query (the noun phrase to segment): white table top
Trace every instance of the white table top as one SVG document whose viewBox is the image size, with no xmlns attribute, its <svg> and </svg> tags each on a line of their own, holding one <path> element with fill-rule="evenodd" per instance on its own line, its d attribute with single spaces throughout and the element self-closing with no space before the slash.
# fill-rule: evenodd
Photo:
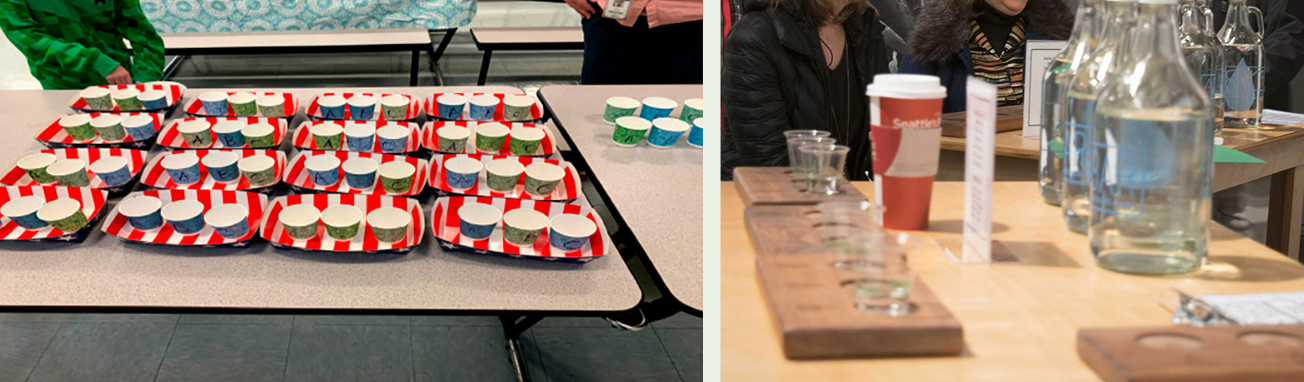
<svg viewBox="0 0 1304 382">
<path fill-rule="evenodd" d="M 640 302 L 642 293 L 618 252 L 585 264 L 571 264 L 502 257 L 443 252 L 428 230 L 424 242 L 407 255 L 331 254 L 274 248 L 260 238 L 251 247 L 239 249 L 188 248 L 128 243 L 99 231 L 98 226 L 85 243 L 81 244 L 0 242 L 0 307 L 160 308 L 311 309 L 543 311 L 556 312 L 609 312 L 629 310 Z M 0 166 L 9 167 L 26 152 L 45 148 L 32 138 L 38 130 L 71 110 L 66 105 L 76 91 L 0 91 L 0 109 L 8 139 L 0 140 Z M 521 92 L 511 87 L 328 89 L 397 93 L 424 96 L 440 91 Z M 265 89 L 298 93 L 304 105 L 316 94 L 327 89 Z M 426 197 L 422 204 L 428 219 L 434 197 Z M 188 89 L 189 98 L 214 89 Z"/>
<path fill-rule="evenodd" d="M 606 98 L 614 96 L 625 96 L 637 99 L 652 96 L 663 96 L 681 103 L 688 98 L 701 98 L 703 94 L 701 85 L 675 85 L 671 86 L 546 86 L 538 92 L 553 112 L 559 126 L 569 136 L 577 150 L 589 165 L 613 204 L 649 257 L 653 266 L 677 300 L 694 309 L 702 310 L 702 289 L 703 265 L 702 228 L 703 210 L 701 193 L 703 188 L 702 150 L 688 146 L 683 140 L 670 149 L 649 148 L 645 142 L 634 148 L 616 147 L 611 140 L 613 128 L 602 121 Z M 673 116 L 679 116 L 677 107 Z"/>
<path fill-rule="evenodd" d="M 292 31 L 240 32 L 213 32 L 162 34 L 165 46 L 170 49 L 276 47 L 337 46 L 404 45 L 419 45 L 431 43 L 428 30 L 420 28 L 405 28 L 407 29 L 336 30 Z"/>
</svg>

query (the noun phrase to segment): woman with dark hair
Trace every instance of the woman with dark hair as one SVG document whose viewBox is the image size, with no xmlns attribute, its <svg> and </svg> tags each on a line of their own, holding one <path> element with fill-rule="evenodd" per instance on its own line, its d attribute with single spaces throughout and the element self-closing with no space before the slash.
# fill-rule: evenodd
<svg viewBox="0 0 1304 382">
<path fill-rule="evenodd" d="M 786 166 L 788 161 L 784 132 L 790 130 L 821 130 L 830 132 L 839 144 L 851 147 L 846 168 L 848 180 L 865 180 L 871 170 L 871 153 L 868 134 L 868 104 L 864 91 L 875 74 L 888 72 L 889 53 L 883 41 L 883 27 L 877 20 L 877 13 L 863 0 L 745 0 L 746 13 L 732 27 L 725 41 L 722 86 L 723 115 L 722 148 L 722 179 L 731 179 L 733 168 L 740 166 Z"/>
<path fill-rule="evenodd" d="M 998 106 L 1023 105 L 1025 41 L 1030 40 L 1065 40 L 1071 32 L 1074 14 L 1065 0 L 925 0 L 916 21 L 914 30 L 909 39 L 910 52 L 902 59 L 900 73 L 929 74 L 939 76 L 949 92 L 943 106 L 944 112 L 965 111 L 967 77 L 972 75 L 998 86 Z"/>
</svg>

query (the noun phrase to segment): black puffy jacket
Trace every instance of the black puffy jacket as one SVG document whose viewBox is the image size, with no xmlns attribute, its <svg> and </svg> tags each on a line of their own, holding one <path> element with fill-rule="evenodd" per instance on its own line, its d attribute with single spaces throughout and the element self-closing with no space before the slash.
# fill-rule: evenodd
<svg viewBox="0 0 1304 382">
<path fill-rule="evenodd" d="M 725 41 L 722 86 L 723 119 L 722 144 L 722 179 L 732 179 L 733 168 L 740 166 L 788 166 L 787 146 L 782 132 L 789 130 L 808 129 L 835 131 L 828 94 L 830 74 L 823 54 L 817 25 L 801 12 L 796 0 L 783 0 L 776 9 L 771 9 L 769 0 L 747 0 L 745 7 L 749 10 L 731 29 Z M 853 78 L 852 107 L 869 107 L 863 91 L 875 74 L 888 72 L 889 51 L 883 41 L 883 27 L 872 8 L 864 14 L 855 16 L 843 23 L 854 66 L 849 74 Z M 868 133 L 840 143 L 852 148 L 847 161 L 847 172 L 853 180 L 867 179 L 865 174 L 872 170 Z M 866 118 L 852 123 L 867 124 L 868 111 Z"/>
</svg>

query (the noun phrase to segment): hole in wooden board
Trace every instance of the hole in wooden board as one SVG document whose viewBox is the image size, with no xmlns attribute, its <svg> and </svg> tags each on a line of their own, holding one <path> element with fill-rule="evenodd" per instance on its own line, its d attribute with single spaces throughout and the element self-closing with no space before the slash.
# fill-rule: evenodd
<svg viewBox="0 0 1304 382">
<path fill-rule="evenodd" d="M 1182 334 L 1168 333 L 1156 333 L 1142 335 L 1136 339 L 1137 343 L 1143 346 L 1155 349 L 1168 350 L 1197 350 L 1203 347 L 1203 342 L 1198 338 Z"/>
<path fill-rule="evenodd" d="M 1252 331 L 1243 333 L 1237 336 L 1237 340 L 1250 345 L 1270 347 L 1293 347 L 1297 348 L 1304 347 L 1304 340 L 1295 335 L 1280 332 L 1258 331 Z"/>
</svg>

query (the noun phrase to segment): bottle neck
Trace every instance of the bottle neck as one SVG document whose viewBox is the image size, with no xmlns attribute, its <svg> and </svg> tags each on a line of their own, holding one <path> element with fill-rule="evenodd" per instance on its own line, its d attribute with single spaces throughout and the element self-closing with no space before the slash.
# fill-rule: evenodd
<svg viewBox="0 0 1304 382">
<path fill-rule="evenodd" d="M 1128 32 L 1129 26 L 1133 25 L 1136 15 L 1136 4 L 1131 2 L 1125 2 L 1111 1 L 1106 3 L 1105 8 L 1106 16 L 1104 24 L 1102 37 L 1098 47 L 1118 47 L 1124 40 Z"/>
<path fill-rule="evenodd" d="M 1228 8 L 1225 28 L 1232 25 L 1240 26 L 1248 29 L 1250 25 L 1249 12 L 1248 6 L 1244 0 L 1232 0 Z"/>
<path fill-rule="evenodd" d="M 1195 6 L 1193 2 L 1188 2 L 1182 6 L 1181 19 L 1179 26 L 1180 30 L 1183 35 L 1204 34 L 1204 30 L 1201 30 L 1200 25 L 1203 21 L 1204 16 L 1199 7 Z"/>
<path fill-rule="evenodd" d="M 1095 38 L 1100 32 L 1101 28 L 1101 18 L 1100 9 L 1104 0 L 1081 0 L 1075 18 L 1075 25 L 1070 40 L 1073 41 L 1080 41 Z"/>
<path fill-rule="evenodd" d="M 1179 38 L 1176 20 L 1176 6 L 1169 4 L 1140 4 L 1133 35 L 1129 38 L 1131 45 L 1128 50 L 1129 62 L 1145 62 L 1147 66 L 1160 65 L 1169 62 L 1174 63 L 1183 62 L 1182 55 L 1178 42 Z"/>
</svg>

